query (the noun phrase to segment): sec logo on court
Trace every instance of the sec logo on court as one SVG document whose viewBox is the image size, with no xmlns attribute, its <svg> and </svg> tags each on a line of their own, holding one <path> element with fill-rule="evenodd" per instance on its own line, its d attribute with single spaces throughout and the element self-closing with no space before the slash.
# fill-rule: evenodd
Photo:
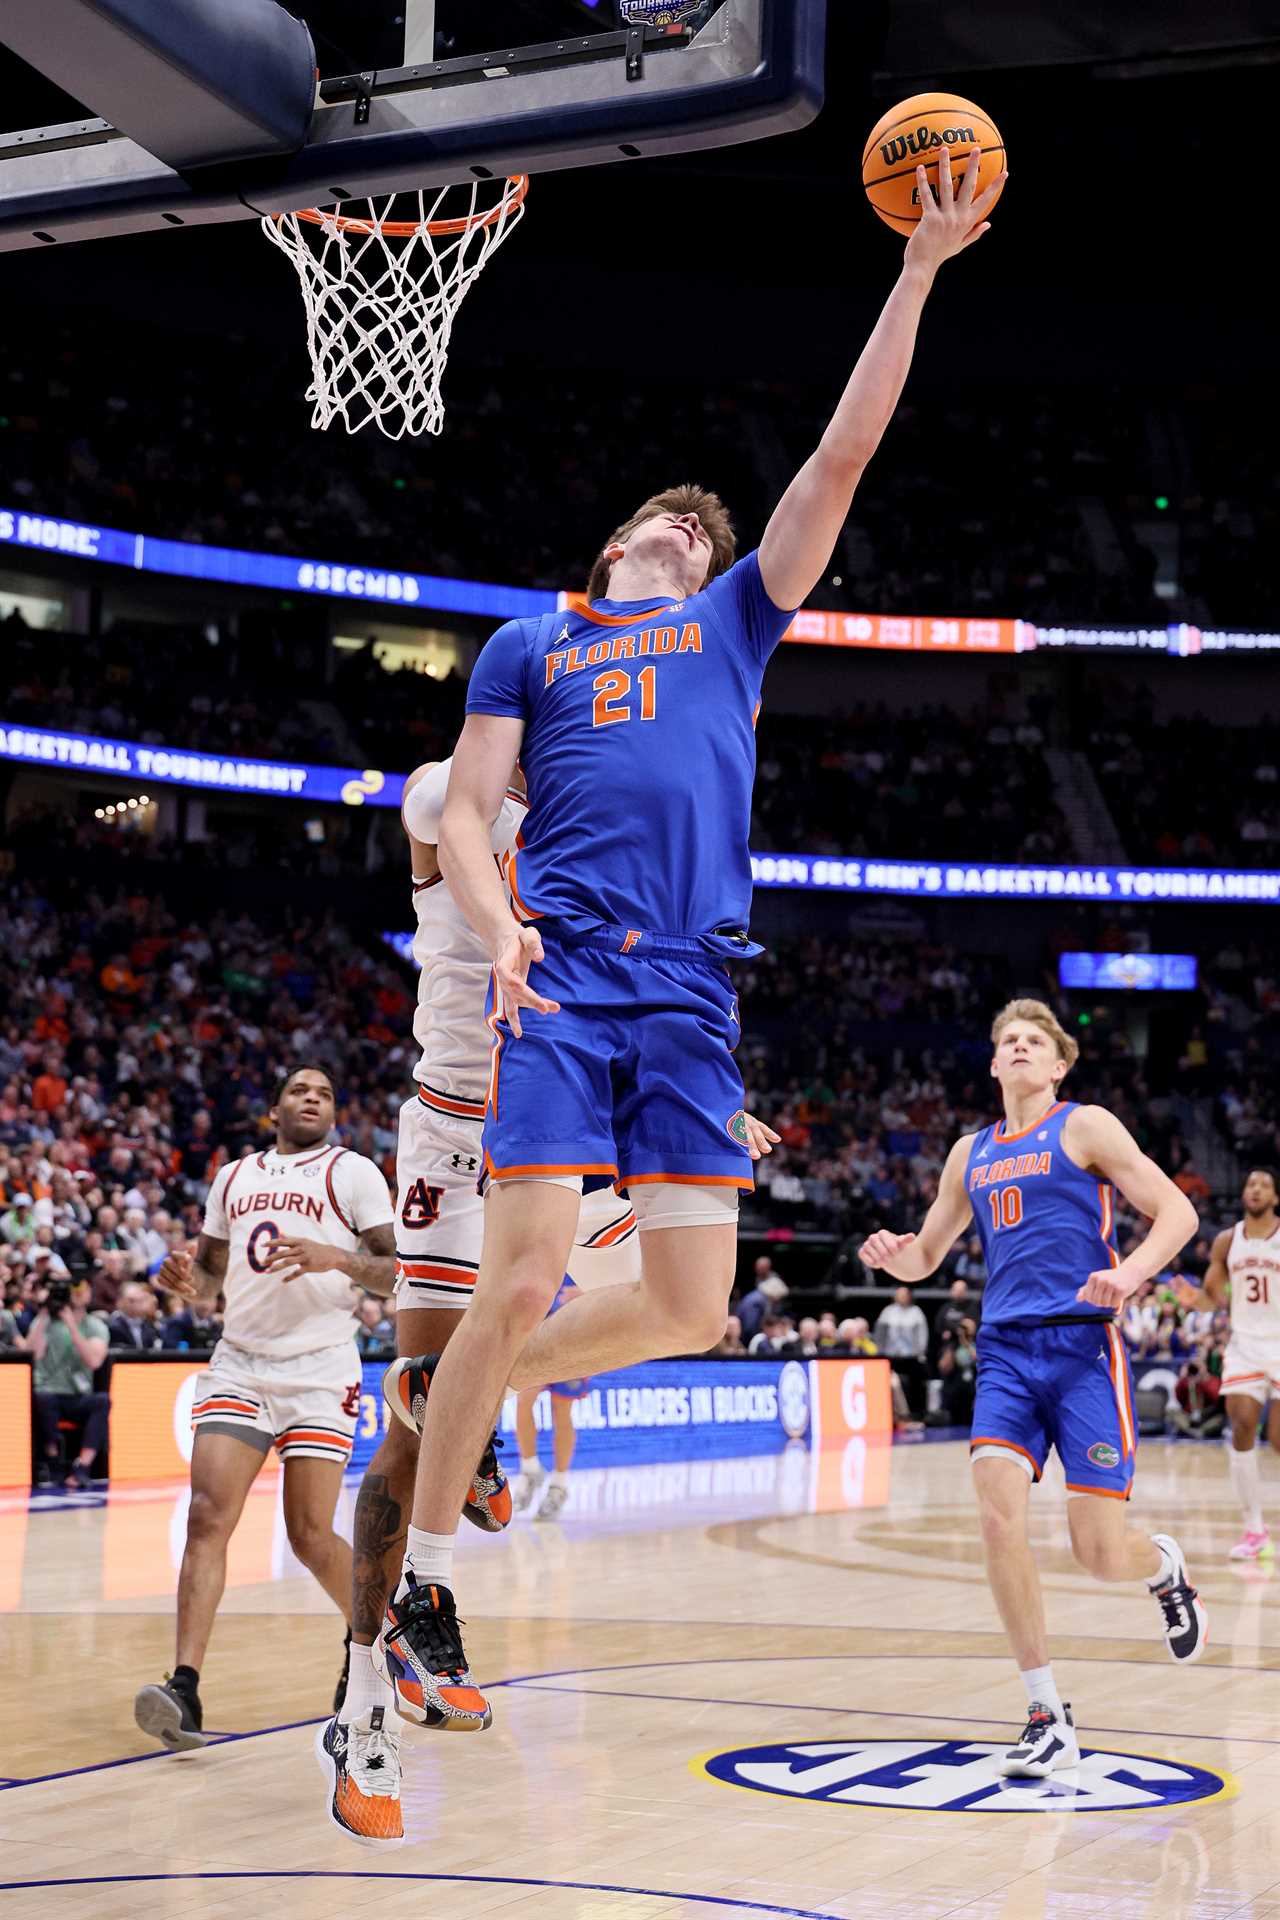
<svg viewBox="0 0 1280 1920">
<path fill-rule="evenodd" d="M 1004 1743 L 952 1740 L 931 1741 L 872 1738 L 730 1749 L 701 1756 L 689 1763 L 692 1772 L 742 1790 L 842 1804 L 952 1813 L 1052 1814 L 1150 1810 L 1235 1795 L 1234 1779 L 1178 1760 L 1081 1748 L 1080 1766 L 1042 1781 L 1001 1779 L 995 1768 Z"/>
</svg>

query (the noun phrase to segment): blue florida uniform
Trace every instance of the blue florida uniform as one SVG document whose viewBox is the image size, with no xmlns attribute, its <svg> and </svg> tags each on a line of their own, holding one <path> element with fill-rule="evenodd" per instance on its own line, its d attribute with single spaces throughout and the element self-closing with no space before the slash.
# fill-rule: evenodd
<svg viewBox="0 0 1280 1920">
<path fill-rule="evenodd" d="M 495 1054 L 484 1140 L 487 1177 L 577 1174 L 627 1184 L 665 1180 L 752 1187 L 742 1112 L 742 1084 L 731 1054 L 739 1036 L 736 996 L 723 962 L 762 951 L 746 935 L 752 895 L 748 840 L 755 763 L 754 727 L 766 662 L 792 619 L 768 599 L 754 552 L 686 601 L 598 602 L 580 610 L 509 622 L 484 647 L 470 680 L 467 711 L 521 718 L 529 811 L 506 873 L 517 914 L 542 935 L 546 958 L 529 973 L 534 989 L 561 1004 L 557 1015 L 525 1014 L 518 1042 L 498 1009 L 490 1008 Z"/>
<path fill-rule="evenodd" d="M 992 1445 L 1009 1449 L 1030 1464 L 1038 1481 L 1050 1446 L 1057 1448 L 1070 1490 L 1127 1498 L 1133 1479 L 1137 1437 L 1128 1357 L 1111 1313 L 1079 1303 L 1076 1294 L 1091 1272 L 1119 1263 L 1114 1234 L 1114 1189 L 1068 1158 L 1062 1142 L 1062 1128 L 1077 1103 L 1059 1102 L 1029 1128 L 1009 1135 L 1003 1121 L 975 1135 L 967 1162 L 966 1185 L 989 1274 L 983 1297 L 971 1449 Z"/>
</svg>

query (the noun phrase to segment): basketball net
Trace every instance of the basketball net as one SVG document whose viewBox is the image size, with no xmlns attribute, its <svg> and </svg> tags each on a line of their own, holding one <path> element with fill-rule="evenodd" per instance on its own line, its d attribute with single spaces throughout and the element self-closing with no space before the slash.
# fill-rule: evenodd
<svg viewBox="0 0 1280 1920">
<path fill-rule="evenodd" d="M 454 320 L 464 297 L 490 257 L 523 216 L 528 176 L 391 196 L 384 201 L 344 202 L 345 211 L 314 208 L 262 218 L 263 233 L 292 261 L 301 282 L 313 379 L 306 396 L 313 403 L 312 426 L 324 430 L 337 420 L 352 434 L 372 422 L 389 438 L 441 433 L 444 417 L 441 388 Z M 410 217 L 392 218 L 397 207 Z"/>
</svg>

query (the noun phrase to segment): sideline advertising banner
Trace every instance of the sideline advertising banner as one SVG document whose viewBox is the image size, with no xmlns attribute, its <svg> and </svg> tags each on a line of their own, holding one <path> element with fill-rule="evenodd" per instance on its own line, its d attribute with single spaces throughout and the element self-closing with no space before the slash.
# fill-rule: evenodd
<svg viewBox="0 0 1280 1920">
<path fill-rule="evenodd" d="M 827 1474 L 839 1482 L 848 1446 L 875 1450 L 893 1437 L 887 1361 L 834 1359 L 798 1361 L 666 1360 L 595 1377 L 586 1396 L 572 1403 L 578 1442 L 575 1466 L 593 1467 L 777 1453 L 797 1441 L 828 1461 Z M 110 1475 L 112 1483 L 162 1480 L 186 1474 L 191 1456 L 191 1408 L 204 1357 L 115 1364 L 111 1384 Z M 380 1392 L 385 1361 L 364 1361 L 361 1400 L 351 1467 L 363 1472 L 391 1418 Z M 514 1438 L 515 1398 L 507 1397 L 498 1429 L 504 1438 Z M 535 1424 L 550 1435 L 550 1394 L 542 1394 L 535 1409 Z M 25 1369 L 0 1369 L 0 1374 L 20 1373 L 25 1386 Z"/>
<path fill-rule="evenodd" d="M 30 1487 L 32 1473 L 32 1441 L 31 1408 L 32 1372 L 30 1360 L 22 1359 L 0 1365 L 0 1487 Z"/>
</svg>

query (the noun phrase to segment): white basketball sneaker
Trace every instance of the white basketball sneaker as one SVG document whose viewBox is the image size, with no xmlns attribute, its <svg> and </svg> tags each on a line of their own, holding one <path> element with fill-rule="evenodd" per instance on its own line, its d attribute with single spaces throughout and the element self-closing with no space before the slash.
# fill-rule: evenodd
<svg viewBox="0 0 1280 1920">
<path fill-rule="evenodd" d="M 1029 1706 L 1027 1722 L 1018 1741 L 997 1759 L 997 1773 L 1007 1778 L 1045 1779 L 1053 1771 L 1077 1767 L 1080 1758 L 1071 1707 L 1064 1704 L 1063 1719 L 1058 1720 L 1048 1706 L 1035 1702 Z"/>
</svg>

